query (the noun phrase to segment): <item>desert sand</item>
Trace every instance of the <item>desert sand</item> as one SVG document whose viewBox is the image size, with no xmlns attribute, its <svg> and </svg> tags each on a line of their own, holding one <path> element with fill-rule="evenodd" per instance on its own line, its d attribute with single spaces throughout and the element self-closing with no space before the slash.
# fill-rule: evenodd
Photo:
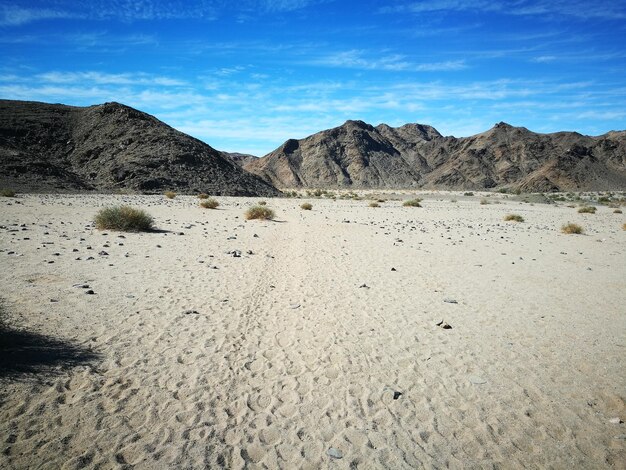
<svg viewBox="0 0 626 470">
<path fill-rule="evenodd" d="M 201 209 L 195 197 L 100 195 L 21 195 L 17 198 L 0 198 L 0 293 L 4 318 L 0 402 L 0 468 L 273 468 L 626 468 L 626 236 L 624 216 L 602 206 L 596 214 L 580 214 L 567 205 L 527 204 L 494 195 L 502 203 L 481 205 L 480 198 L 436 192 L 425 196 L 422 208 L 401 207 L 401 201 L 387 201 L 372 209 L 367 201 L 312 199 L 313 211 L 300 210 L 301 199 L 266 199 L 277 215 L 276 221 L 246 221 L 242 213 L 258 199 L 221 198 L 218 210 Z M 99 208 L 123 203 L 144 209 L 155 217 L 158 233 L 127 233 L 95 230 L 92 221 Z M 584 226 L 585 235 L 564 235 L 559 228 L 568 221 Z M 522 223 L 502 221 L 509 212 L 525 217 Z"/>
</svg>

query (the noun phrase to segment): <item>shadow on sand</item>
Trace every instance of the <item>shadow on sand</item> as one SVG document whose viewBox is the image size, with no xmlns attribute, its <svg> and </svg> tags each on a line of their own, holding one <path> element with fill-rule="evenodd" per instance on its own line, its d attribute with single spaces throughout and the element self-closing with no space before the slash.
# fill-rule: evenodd
<svg viewBox="0 0 626 470">
<path fill-rule="evenodd" d="M 80 365 L 87 365 L 98 360 L 100 355 L 90 350 L 63 340 L 56 339 L 45 335 L 15 329 L 4 324 L 0 320 L 0 378 L 16 379 L 25 376 L 44 374 L 48 375 L 60 373 L 70 368 Z"/>
</svg>

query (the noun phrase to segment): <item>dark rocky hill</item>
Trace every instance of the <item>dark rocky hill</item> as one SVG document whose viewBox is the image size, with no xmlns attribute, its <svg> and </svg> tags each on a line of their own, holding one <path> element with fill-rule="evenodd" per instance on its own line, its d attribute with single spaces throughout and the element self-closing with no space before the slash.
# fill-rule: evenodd
<svg viewBox="0 0 626 470">
<path fill-rule="evenodd" d="M 288 140 L 279 148 L 262 158 L 246 164 L 244 169 L 260 176 L 279 188 L 300 187 L 414 188 L 482 189 L 501 187 L 530 191 L 626 189 L 626 132 L 611 132 L 595 138 L 572 132 L 562 132 L 551 134 L 540 134 L 501 122 L 486 132 L 466 138 L 444 137 L 432 127 L 418 124 L 408 124 L 394 129 L 384 124 L 374 127 L 361 121 L 348 121 L 341 126 L 317 133 L 301 140 Z"/>
<path fill-rule="evenodd" d="M 280 194 L 275 188 L 260 178 L 244 171 L 230 159 L 208 145 L 174 129 L 150 115 L 117 103 L 109 103 L 87 107 L 79 107 L 31 102 L 0 100 L 0 186 L 22 191 L 106 191 L 127 190 L 148 193 L 157 193 L 169 190 L 185 193 L 203 192 L 217 195 L 271 196 Z"/>
</svg>

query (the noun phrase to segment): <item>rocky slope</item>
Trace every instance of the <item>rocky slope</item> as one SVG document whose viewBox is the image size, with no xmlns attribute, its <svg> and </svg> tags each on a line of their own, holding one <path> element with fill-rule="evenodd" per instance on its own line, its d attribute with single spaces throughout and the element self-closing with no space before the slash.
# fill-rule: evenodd
<svg viewBox="0 0 626 470">
<path fill-rule="evenodd" d="M 408 124 L 394 129 L 384 124 L 374 127 L 361 121 L 348 121 L 341 126 L 318 133 L 301 140 L 288 140 L 281 147 L 262 158 L 246 164 L 245 169 L 282 188 L 295 187 L 424 188 L 477 189 L 500 187 L 530 191 L 626 189 L 626 132 L 611 132 L 598 137 L 590 137 L 571 132 L 562 132 L 551 134 L 539 134 L 501 122 L 486 132 L 466 138 L 444 137 L 432 127 L 418 124 Z"/>
<path fill-rule="evenodd" d="M 105 191 L 126 190 L 149 193 L 155 193 L 170 190 L 186 193 L 203 192 L 216 195 L 269 196 L 280 194 L 275 188 L 258 177 L 244 171 L 230 159 L 208 145 L 168 126 L 150 115 L 117 103 L 108 103 L 84 108 L 34 102 L 0 100 L 0 186 L 23 191 Z"/>
<path fill-rule="evenodd" d="M 258 159 L 258 157 L 250 154 L 246 154 L 235 152 L 231 152 L 219 151 L 224 157 L 228 158 L 241 167 L 245 166 L 245 165 Z"/>
</svg>

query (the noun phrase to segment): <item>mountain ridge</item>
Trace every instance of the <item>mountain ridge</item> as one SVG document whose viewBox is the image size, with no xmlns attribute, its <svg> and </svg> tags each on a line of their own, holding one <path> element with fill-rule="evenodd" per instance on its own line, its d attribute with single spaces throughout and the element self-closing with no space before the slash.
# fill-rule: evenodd
<svg viewBox="0 0 626 470">
<path fill-rule="evenodd" d="M 402 188 L 474 190 L 501 187 L 528 191 L 588 190 L 626 189 L 626 131 L 611 131 L 599 136 L 585 136 L 575 132 L 561 132 L 542 134 L 501 121 L 482 133 L 466 137 L 443 136 L 433 127 L 425 124 L 409 123 L 395 128 L 383 123 L 375 127 L 362 121 L 348 120 L 342 125 L 316 133 L 299 140 L 290 139 L 267 155 L 244 165 L 244 169 L 258 175 L 279 188 L 307 187 Z"/>
</svg>

